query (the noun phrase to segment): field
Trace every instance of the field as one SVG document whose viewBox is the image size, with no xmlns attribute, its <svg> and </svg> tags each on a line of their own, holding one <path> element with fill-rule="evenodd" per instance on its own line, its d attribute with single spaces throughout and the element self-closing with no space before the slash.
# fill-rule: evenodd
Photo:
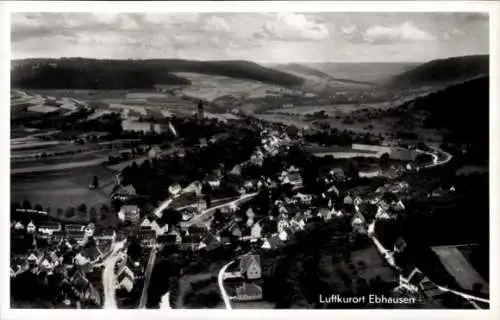
<svg viewBox="0 0 500 320">
<path fill-rule="evenodd" d="M 215 76 L 192 73 L 175 73 L 178 75 L 187 78 L 192 82 L 191 86 L 182 89 L 183 94 L 205 100 L 212 101 L 219 97 L 230 95 L 239 98 L 253 98 L 264 97 L 267 95 L 266 90 L 271 89 L 278 90 L 279 86 L 265 84 L 260 82 L 248 80 L 243 80 L 220 76 Z"/>
<path fill-rule="evenodd" d="M 479 283 L 483 285 L 483 292 L 489 292 L 489 285 L 477 272 L 463 254 L 457 247 L 449 246 L 443 247 L 432 247 L 432 249 L 440 259 L 445 268 L 455 279 L 461 287 L 468 290 L 472 290 L 474 283 Z"/>
<path fill-rule="evenodd" d="M 94 206 L 99 206 L 104 203 L 108 203 L 109 198 L 107 193 L 102 190 L 89 190 L 88 187 L 94 174 L 99 177 L 101 185 L 109 184 L 113 179 L 113 171 L 106 168 L 97 167 L 82 169 L 77 169 L 40 175 L 26 175 L 19 177 L 15 176 L 11 177 L 11 201 L 21 202 L 28 199 L 33 205 L 37 204 L 41 204 L 44 208 L 49 207 L 54 211 L 58 208 L 65 209 L 70 206 L 76 207 L 83 202 L 89 207 Z"/>
</svg>

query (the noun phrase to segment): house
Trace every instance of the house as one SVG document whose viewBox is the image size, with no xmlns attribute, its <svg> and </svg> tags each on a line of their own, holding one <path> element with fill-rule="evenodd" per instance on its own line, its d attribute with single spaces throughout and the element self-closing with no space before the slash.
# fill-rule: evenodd
<svg viewBox="0 0 500 320">
<path fill-rule="evenodd" d="M 122 221 L 130 221 L 134 223 L 138 222 L 140 218 L 140 210 L 137 205 L 123 205 L 118 213 L 118 218 Z"/>
<path fill-rule="evenodd" d="M 85 225 L 81 224 L 66 224 L 64 228 L 64 229 L 66 232 L 79 231 L 84 231 Z"/>
<path fill-rule="evenodd" d="M 156 244 L 156 233 L 155 231 L 150 229 L 150 230 L 141 229 L 138 233 L 138 237 L 141 242 L 141 245 L 150 248 L 154 247 Z"/>
<path fill-rule="evenodd" d="M 351 219 L 351 224 L 353 227 L 356 226 L 362 226 L 366 222 L 363 216 L 364 215 L 359 214 L 355 214 L 353 217 L 352 221 Z"/>
<path fill-rule="evenodd" d="M 343 203 L 346 204 L 353 204 L 353 200 L 351 196 L 350 195 L 346 195 L 346 197 L 344 197 Z"/>
<path fill-rule="evenodd" d="M 115 238 L 116 234 L 114 230 L 108 229 L 104 229 L 106 230 L 100 230 L 102 231 L 98 232 L 93 236 L 95 240 L 100 241 L 112 240 Z"/>
<path fill-rule="evenodd" d="M 180 184 L 179 183 L 175 183 L 171 185 L 170 185 L 168 189 L 169 193 L 173 196 L 177 196 L 182 190 L 182 188 Z"/>
<path fill-rule="evenodd" d="M 158 146 L 156 145 L 149 149 L 148 153 L 148 157 L 153 159 L 158 158 L 160 157 L 162 153 L 162 149 Z"/>
<path fill-rule="evenodd" d="M 406 248 L 407 244 L 405 240 L 401 237 L 399 237 L 396 241 L 395 243 L 393 252 L 395 253 L 398 252 L 402 252 Z"/>
<path fill-rule="evenodd" d="M 151 225 L 154 220 L 148 217 L 144 218 L 140 225 L 141 228 L 147 228 L 151 229 Z"/>
<path fill-rule="evenodd" d="M 251 234 L 252 238 L 260 238 L 262 234 L 262 228 L 259 222 L 256 222 L 251 228 Z"/>
<path fill-rule="evenodd" d="M 73 262 L 75 264 L 81 266 L 88 264 L 90 261 L 90 259 L 85 256 L 82 252 L 80 252 L 74 257 Z"/>
<path fill-rule="evenodd" d="M 34 221 L 30 221 L 27 226 L 26 229 L 28 233 L 34 233 L 36 231 L 36 227 L 34 223 L 32 222 Z"/>
<path fill-rule="evenodd" d="M 16 222 L 14 225 L 14 229 L 17 230 L 23 230 L 25 229 L 24 225 L 20 222 Z"/>
<path fill-rule="evenodd" d="M 287 241 L 288 239 L 288 234 L 286 230 L 282 230 L 284 231 L 279 232 L 278 236 L 281 241 Z"/>
<path fill-rule="evenodd" d="M 168 224 L 162 219 L 157 219 L 151 223 L 151 229 L 155 232 L 157 237 L 166 233 L 169 229 Z"/>
<path fill-rule="evenodd" d="M 262 245 L 261 248 L 269 250 L 273 250 L 283 246 L 286 244 L 279 238 L 280 237 L 276 234 L 264 240 Z"/>
<path fill-rule="evenodd" d="M 117 279 L 119 289 L 120 288 L 122 288 L 129 292 L 133 289 L 135 282 L 135 276 L 128 266 L 124 265 L 120 269 L 117 274 L 118 274 Z"/>
<path fill-rule="evenodd" d="M 394 209 L 398 211 L 405 210 L 405 207 L 402 201 L 403 200 L 397 200 L 399 201 L 395 204 Z"/>
<path fill-rule="evenodd" d="M 208 183 L 212 188 L 216 188 L 220 187 L 220 179 L 214 175 L 210 175 L 206 180 Z"/>
<path fill-rule="evenodd" d="M 92 237 L 94 235 L 95 231 L 95 225 L 92 223 L 91 223 L 86 226 L 85 226 L 84 230 L 87 237 Z"/>
<path fill-rule="evenodd" d="M 251 255 L 245 255 L 241 257 L 240 258 L 240 272 L 242 276 L 243 277 L 250 280 L 259 279 L 261 278 L 261 272 L 262 274 L 261 265 L 261 260 L 259 255 L 253 254 L 249 254 Z"/>
<path fill-rule="evenodd" d="M 355 206 L 358 206 L 362 204 L 363 202 L 364 201 L 360 198 L 362 197 L 356 196 L 353 203 L 354 203 Z"/>
<path fill-rule="evenodd" d="M 135 188 L 131 185 L 130 184 L 125 186 L 120 185 L 114 190 L 111 196 L 112 199 L 116 199 L 125 200 L 129 198 L 137 195 L 136 192 Z"/>
<path fill-rule="evenodd" d="M 248 283 L 244 282 L 242 285 L 236 288 L 236 295 L 235 300 L 240 301 L 248 301 L 261 300 L 263 296 L 261 287 L 253 283 Z"/>
<path fill-rule="evenodd" d="M 220 246 L 221 245 L 221 241 L 218 240 L 213 234 L 209 233 L 200 241 L 198 248 L 199 250 L 204 249 L 208 251 L 216 248 Z"/>
<path fill-rule="evenodd" d="M 279 233 L 286 230 L 290 227 L 290 225 L 289 221 L 285 219 L 282 219 L 278 221 L 277 225 L 277 229 L 278 233 Z"/>
<path fill-rule="evenodd" d="M 70 231 L 68 232 L 67 233 L 67 237 L 68 239 L 72 239 L 74 240 L 80 245 L 84 244 L 86 240 L 86 235 L 85 231 Z"/>
<path fill-rule="evenodd" d="M 201 195 L 202 189 L 202 183 L 198 181 L 194 181 L 185 188 L 182 191 L 183 194 L 192 193 L 193 193 L 198 196 Z"/>
<path fill-rule="evenodd" d="M 175 237 L 175 244 L 178 245 L 182 243 L 182 239 L 181 235 L 178 231 L 174 229 L 169 232 L 169 235 Z"/>
<path fill-rule="evenodd" d="M 52 235 L 52 239 L 57 242 L 60 241 L 66 237 L 66 233 L 63 231 L 54 231 Z"/>
<path fill-rule="evenodd" d="M 47 223 L 38 226 L 38 232 L 44 235 L 51 235 L 55 232 L 63 230 L 62 229 L 61 224 L 57 223 Z"/>
<path fill-rule="evenodd" d="M 29 264 L 33 264 L 38 265 L 41 259 L 34 253 L 32 252 L 27 258 L 27 260 Z"/>
<path fill-rule="evenodd" d="M 296 198 L 302 203 L 305 204 L 310 204 L 312 200 L 312 196 L 307 194 L 303 194 L 299 192 L 293 197 Z"/>
</svg>

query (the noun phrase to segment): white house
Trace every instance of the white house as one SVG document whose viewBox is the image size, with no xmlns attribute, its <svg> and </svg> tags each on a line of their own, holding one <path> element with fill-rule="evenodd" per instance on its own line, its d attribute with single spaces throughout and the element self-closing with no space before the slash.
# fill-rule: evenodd
<svg viewBox="0 0 500 320">
<path fill-rule="evenodd" d="M 88 237 L 92 237 L 94 235 L 95 229 L 95 225 L 91 223 L 92 224 L 87 225 L 84 230 L 85 231 L 85 235 Z"/>
<path fill-rule="evenodd" d="M 52 235 L 54 232 L 63 230 L 62 229 L 61 224 L 60 224 L 50 223 L 52 224 L 48 224 L 40 225 L 38 228 L 38 232 L 45 235 Z"/>
<path fill-rule="evenodd" d="M 265 249 L 269 249 L 268 250 L 272 248 L 271 244 L 270 243 L 267 239 L 268 238 L 264 239 L 263 243 L 261 247 L 261 248 Z"/>
<path fill-rule="evenodd" d="M 140 226 L 146 228 L 150 228 L 152 224 L 152 223 L 148 217 L 147 217 L 141 222 Z"/>
<path fill-rule="evenodd" d="M 277 224 L 277 228 L 278 232 L 280 232 L 285 231 L 288 227 L 289 229 L 289 222 L 285 219 L 281 219 Z"/>
<path fill-rule="evenodd" d="M 78 253 L 74 258 L 73 260 L 75 264 L 80 265 L 80 266 L 88 264 L 91 261 L 86 257 L 84 256 L 80 253 Z"/>
<path fill-rule="evenodd" d="M 156 235 L 159 236 L 164 234 L 168 232 L 168 224 L 160 223 L 156 220 L 151 223 L 151 229 L 156 232 Z"/>
<path fill-rule="evenodd" d="M 169 186 L 168 190 L 171 195 L 174 196 L 178 195 L 181 191 L 182 189 L 180 185 L 181 184 L 176 183 Z"/>
<path fill-rule="evenodd" d="M 16 222 L 14 226 L 14 229 L 19 230 L 23 230 L 25 229 L 24 225 L 20 222 Z"/>
<path fill-rule="evenodd" d="M 283 241 L 287 241 L 288 237 L 288 233 L 284 230 L 283 230 L 281 231 L 280 231 L 278 235 L 279 239 Z"/>
<path fill-rule="evenodd" d="M 251 230 L 251 234 L 252 238 L 259 238 L 261 237 L 262 227 L 261 228 L 260 223 L 256 222 L 252 227 Z"/>
<path fill-rule="evenodd" d="M 353 204 L 353 200 L 351 196 L 350 195 L 346 195 L 348 196 L 344 197 L 344 201 L 343 199 L 344 204 Z"/>
<path fill-rule="evenodd" d="M 36 227 L 34 223 L 32 222 L 34 221 L 30 221 L 26 228 L 27 232 L 30 233 L 34 233 L 36 231 Z"/>
</svg>

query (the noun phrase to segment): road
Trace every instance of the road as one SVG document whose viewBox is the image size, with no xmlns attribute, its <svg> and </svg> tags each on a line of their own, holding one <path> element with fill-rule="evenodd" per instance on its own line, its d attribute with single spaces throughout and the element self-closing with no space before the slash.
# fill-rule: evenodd
<svg viewBox="0 0 500 320">
<path fill-rule="evenodd" d="M 170 292 L 167 292 L 162 298 L 160 305 L 160 309 L 172 309 L 170 302 Z"/>
<path fill-rule="evenodd" d="M 450 161 L 452 159 L 452 155 L 442 150 L 435 149 L 435 153 L 430 152 L 421 150 L 416 148 L 416 152 L 425 154 L 429 155 L 433 158 L 433 162 L 430 164 L 425 165 L 424 168 L 431 168 L 443 165 Z M 437 153 L 441 153 L 446 157 L 440 161 L 439 160 Z"/>
<path fill-rule="evenodd" d="M 224 282 L 224 275 L 227 268 L 235 262 L 235 260 L 228 263 L 221 268 L 218 274 L 218 284 L 224 304 L 227 310 L 228 309 L 232 309 L 229 297 L 224 287 L 223 280 Z"/>
<path fill-rule="evenodd" d="M 102 280 L 104 292 L 104 298 L 103 309 L 116 309 L 118 308 L 116 300 L 115 289 L 115 279 L 116 277 L 114 269 L 117 262 L 119 258 L 119 255 L 124 246 L 126 240 L 119 242 L 115 243 L 112 251 L 110 255 L 103 261 L 104 267 L 102 276 Z"/>
<path fill-rule="evenodd" d="M 138 309 L 145 309 L 147 301 L 148 295 L 148 288 L 150 283 L 152 271 L 154 266 L 157 255 L 158 250 L 157 247 L 154 247 L 151 252 L 148 260 L 148 264 L 145 272 L 144 283 L 144 284 L 139 304 Z"/>
</svg>

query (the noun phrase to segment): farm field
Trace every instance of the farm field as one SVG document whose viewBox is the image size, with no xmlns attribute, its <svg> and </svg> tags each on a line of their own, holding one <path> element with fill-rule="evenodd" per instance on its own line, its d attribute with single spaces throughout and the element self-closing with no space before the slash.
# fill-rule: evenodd
<svg viewBox="0 0 500 320">
<path fill-rule="evenodd" d="M 478 273 L 471 265 L 462 252 L 457 247 L 449 246 L 443 247 L 432 247 L 432 249 L 436 254 L 445 268 L 455 279 L 460 286 L 468 290 L 472 290 L 475 283 L 480 283 L 483 287 L 483 292 L 489 292 L 489 285 Z"/>
<path fill-rule="evenodd" d="M 89 190 L 88 186 L 93 176 L 98 175 L 101 185 L 109 184 L 113 180 L 114 172 L 104 167 L 97 166 L 90 168 L 69 170 L 50 173 L 31 175 L 15 176 L 11 177 L 11 201 L 21 202 L 28 199 L 33 205 L 37 203 L 41 204 L 44 208 L 50 207 L 54 210 L 57 208 L 65 208 L 69 206 L 77 206 L 82 203 L 92 206 L 109 202 L 108 194 L 100 190 Z"/>
</svg>

